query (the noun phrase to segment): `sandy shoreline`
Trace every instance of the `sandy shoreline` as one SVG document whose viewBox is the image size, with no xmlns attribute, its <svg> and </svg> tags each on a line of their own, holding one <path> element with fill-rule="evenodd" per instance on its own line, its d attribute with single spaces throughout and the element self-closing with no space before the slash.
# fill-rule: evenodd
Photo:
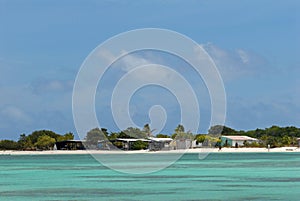
<svg viewBox="0 0 300 201">
<path fill-rule="evenodd" d="M 265 148 L 222 148 L 220 151 L 218 148 L 208 149 L 203 148 L 193 149 L 181 150 L 159 151 L 150 151 L 146 150 L 134 151 L 116 151 L 94 150 L 71 150 L 73 151 L 65 150 L 61 150 L 41 151 L 11 151 L 13 150 L 0 151 L 0 155 L 54 155 L 75 154 L 134 154 L 141 153 L 146 154 L 146 153 L 150 154 L 157 153 L 166 153 L 164 154 L 171 153 L 266 153 L 271 152 L 269 153 L 286 152 L 300 152 L 300 148 L 294 147 L 283 147 L 279 148 L 274 148 L 269 150 Z"/>
</svg>

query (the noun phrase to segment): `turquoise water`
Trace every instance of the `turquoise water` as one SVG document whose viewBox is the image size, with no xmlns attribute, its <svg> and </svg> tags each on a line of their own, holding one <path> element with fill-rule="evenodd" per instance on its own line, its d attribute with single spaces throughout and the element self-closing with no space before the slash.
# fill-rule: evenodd
<svg viewBox="0 0 300 201">
<path fill-rule="evenodd" d="M 134 175 L 120 173 L 102 166 L 91 155 L 50 155 L 28 156 L 0 156 L 0 200 L 71 200 L 237 200 L 300 200 L 300 153 L 220 153 L 210 154 L 205 160 L 199 160 L 197 154 L 186 154 L 178 161 L 166 169 L 155 173 Z"/>
</svg>

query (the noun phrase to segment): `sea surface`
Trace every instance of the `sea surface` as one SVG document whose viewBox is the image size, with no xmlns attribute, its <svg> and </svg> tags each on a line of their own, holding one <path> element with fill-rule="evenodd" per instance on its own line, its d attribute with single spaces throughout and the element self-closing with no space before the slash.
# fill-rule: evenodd
<svg viewBox="0 0 300 201">
<path fill-rule="evenodd" d="M 198 159 L 198 154 L 186 154 L 179 160 L 167 168 L 160 171 L 148 174 L 125 174 L 110 169 L 102 165 L 90 155 L 0 155 L 0 201 L 27 200 L 95 200 L 209 200 L 291 200 L 300 201 L 300 153 L 215 153 L 202 160 Z"/>
</svg>

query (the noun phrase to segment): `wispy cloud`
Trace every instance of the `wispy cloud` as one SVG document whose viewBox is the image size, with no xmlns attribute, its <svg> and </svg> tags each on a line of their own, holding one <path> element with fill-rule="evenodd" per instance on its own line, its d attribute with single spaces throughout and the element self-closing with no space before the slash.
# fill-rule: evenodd
<svg viewBox="0 0 300 201">
<path fill-rule="evenodd" d="M 164 59 L 157 55 L 155 57 L 149 53 L 148 52 L 147 56 L 139 54 L 132 53 L 128 53 L 124 50 L 121 54 L 121 58 L 117 60 L 117 56 L 110 52 L 106 50 L 102 50 L 98 52 L 100 59 L 103 59 L 108 63 L 116 62 L 113 68 L 121 69 L 125 74 L 130 72 L 136 78 L 142 79 L 143 80 L 151 78 L 158 76 L 162 78 L 165 78 L 170 75 L 169 73 L 162 69 L 158 70 L 157 72 L 157 68 L 153 68 L 149 67 L 144 69 L 148 72 L 145 72 L 141 73 L 141 71 L 131 71 L 138 67 L 145 66 L 143 65 L 157 64 L 161 64 L 163 60 Z"/>
<path fill-rule="evenodd" d="M 31 90 L 36 94 L 50 93 L 65 92 L 71 91 L 73 87 L 73 81 L 71 80 L 66 80 L 48 79 L 39 79 L 34 81 L 30 84 L 30 86 Z"/>
<path fill-rule="evenodd" d="M 198 83 L 193 82 L 190 74 L 194 75 L 195 71 L 188 71 L 184 69 L 185 67 L 190 68 L 185 63 L 184 67 L 173 58 L 169 60 L 170 55 L 145 52 L 133 53 L 127 54 L 124 51 L 122 57 L 112 65 L 113 73 L 111 73 L 110 80 L 99 85 L 102 86 L 105 96 L 102 93 L 101 97 L 100 106 L 110 106 L 110 102 L 103 99 L 108 98 L 112 91 L 114 91 L 114 110 L 119 112 L 117 116 L 124 120 L 128 114 L 126 107 L 128 99 L 137 99 L 135 103 L 130 105 L 130 114 L 133 115 L 134 121 L 140 122 L 143 121 L 144 123 L 148 121 L 148 109 L 152 106 L 158 104 L 166 107 L 168 112 L 167 116 L 174 116 L 173 112 L 180 114 L 180 106 L 183 107 L 185 114 L 190 114 L 184 118 L 187 128 L 195 129 L 195 121 L 199 122 L 197 114 L 199 104 L 196 104 L 196 98 L 193 93 L 193 86 L 189 87 L 189 81 L 199 85 L 199 81 Z M 116 59 L 113 54 L 107 51 L 101 51 L 100 57 L 111 63 Z M 128 97 L 133 89 L 137 89 L 150 84 L 160 85 L 156 88 L 152 86 L 148 89 L 140 91 L 139 95 L 133 94 L 132 97 Z M 164 93 L 171 93 L 176 97 L 175 100 L 170 101 L 170 96 L 164 96 Z M 177 122 L 168 127 L 175 126 L 181 122 Z M 151 125 L 159 129 L 162 126 L 156 125 Z M 115 74 L 120 74 L 120 76 L 116 78 Z M 113 78 L 115 82 L 110 82 Z M 162 90 L 164 88 L 170 91 Z M 176 121 L 180 121 L 179 117 Z M 178 100 L 181 105 L 178 105 Z M 115 85 L 113 86 L 106 86 L 108 85 Z"/>
<path fill-rule="evenodd" d="M 208 43 L 201 46 L 209 53 L 212 58 L 217 66 L 224 80 L 228 81 L 246 76 L 251 76 L 259 74 L 268 70 L 269 65 L 267 60 L 262 56 L 253 52 L 243 49 L 229 50 L 221 48 L 211 43 Z"/>
</svg>

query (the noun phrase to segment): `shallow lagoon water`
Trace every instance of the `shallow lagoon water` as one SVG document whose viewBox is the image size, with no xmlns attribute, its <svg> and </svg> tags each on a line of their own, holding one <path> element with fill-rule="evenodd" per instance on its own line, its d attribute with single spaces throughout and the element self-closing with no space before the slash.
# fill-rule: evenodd
<svg viewBox="0 0 300 201">
<path fill-rule="evenodd" d="M 160 171 L 148 174 L 125 174 L 110 169 L 102 165 L 89 155 L 0 155 L 0 201 L 11 200 L 89 200 L 237 200 L 300 200 L 300 153 L 215 153 L 202 160 L 198 159 L 198 154 L 186 154 L 179 160 L 167 168 Z"/>
</svg>

